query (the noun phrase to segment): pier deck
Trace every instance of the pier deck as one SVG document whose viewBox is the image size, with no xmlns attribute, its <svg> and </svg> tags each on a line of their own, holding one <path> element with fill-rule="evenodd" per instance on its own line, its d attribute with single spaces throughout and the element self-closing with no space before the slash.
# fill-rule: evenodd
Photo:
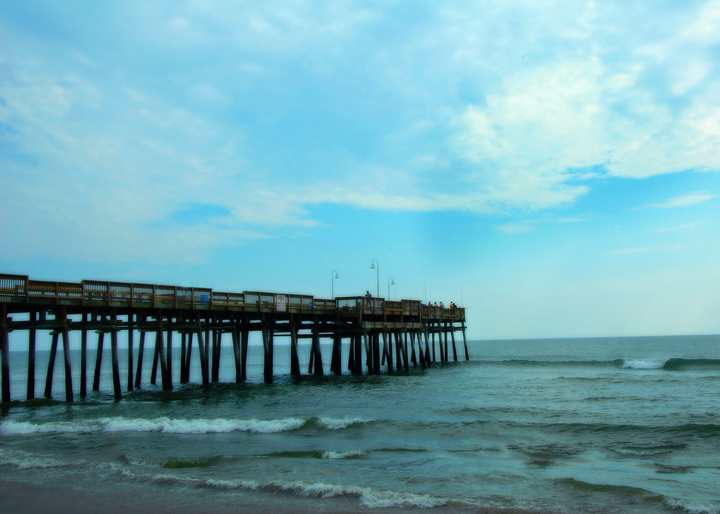
<svg viewBox="0 0 720 514">
<path fill-rule="evenodd" d="M 193 346 L 197 348 L 201 364 L 203 384 L 218 380 L 223 334 L 231 334 L 237 382 L 245 381 L 249 334 L 256 331 L 262 334 L 264 357 L 264 381 L 272 382 L 274 336 L 289 336 L 291 343 L 291 374 L 299 376 L 298 339 L 311 338 L 312 343 L 308 373 L 322 375 L 324 371 L 320 349 L 320 338 L 332 338 L 333 344 L 330 373 L 342 374 L 341 347 L 346 338 L 350 346 L 347 370 L 354 374 L 402 371 L 408 371 L 410 363 L 424 367 L 434 362 L 449 360 L 449 336 L 454 360 L 458 360 L 455 332 L 462 332 L 465 358 L 469 359 L 465 334 L 465 308 L 424 305 L 418 300 L 393 301 L 363 296 L 326 299 L 305 295 L 247 291 L 240 293 L 219 292 L 205 288 L 85 280 L 79 283 L 30 280 L 28 276 L 0 274 L 0 344 L 2 352 L 2 402 L 10 402 L 9 331 L 28 331 L 28 399 L 34 398 L 36 334 L 38 330 L 49 330 L 52 338 L 45 393 L 49 399 L 52 395 L 52 379 L 58 346 L 62 340 L 67 401 L 73 401 L 74 396 L 69 354 L 69 331 L 82 331 L 80 397 L 86 397 L 88 333 L 95 332 L 98 337 L 93 390 L 99 387 L 104 336 L 109 333 L 111 342 L 113 385 L 116 400 L 122 396 L 118 362 L 118 333 L 126 330 L 128 342 L 128 391 L 141 387 L 146 334 L 154 335 L 154 354 L 150 383 L 155 384 L 159 368 L 164 391 L 173 388 L 172 350 L 174 334 L 180 336 L 180 383 L 188 382 Z M 137 362 L 134 357 L 136 332 L 139 336 Z M 439 349 L 436 353 L 436 335 Z"/>
</svg>

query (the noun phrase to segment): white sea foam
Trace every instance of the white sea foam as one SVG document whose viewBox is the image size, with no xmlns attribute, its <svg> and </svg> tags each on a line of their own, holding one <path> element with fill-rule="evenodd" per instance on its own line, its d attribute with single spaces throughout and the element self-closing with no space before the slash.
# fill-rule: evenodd
<svg viewBox="0 0 720 514">
<path fill-rule="evenodd" d="M 361 451 L 333 452 L 335 451 L 325 451 L 322 455 L 322 459 L 349 459 L 365 457 L 367 456 L 367 452 Z"/>
<path fill-rule="evenodd" d="M 102 427 L 97 420 L 93 421 L 54 422 L 41 424 L 37 424 L 28 422 L 18 422 L 13 420 L 9 420 L 0 425 L 0 434 L 5 435 L 26 435 L 42 433 L 86 433 L 100 430 Z"/>
<path fill-rule="evenodd" d="M 656 369 L 660 369 L 664 367 L 666 361 L 659 362 L 655 361 L 633 360 L 624 360 L 621 368 L 625 369 L 648 370 Z"/>
<path fill-rule="evenodd" d="M 296 482 L 292 483 L 276 483 L 271 484 L 280 490 L 306 496 L 325 498 L 337 496 L 358 496 L 362 506 L 368 508 L 409 507 L 424 507 L 429 508 L 444 505 L 446 500 L 426 495 L 421 495 L 410 493 L 402 493 L 390 491 L 377 491 L 369 488 L 357 486 L 346 486 L 333 484 Z"/>
<path fill-rule="evenodd" d="M 669 508 L 676 510 L 681 510 L 689 513 L 690 514 L 720 514 L 720 506 L 716 505 L 710 505 L 695 501 L 691 501 L 679 499 L 666 498 L 664 502 Z"/>
<path fill-rule="evenodd" d="M 388 491 L 379 491 L 364 487 L 349 485 L 330 484 L 319 482 L 310 483 L 304 482 L 285 482 L 273 481 L 262 483 L 252 480 L 225 480 L 182 478 L 169 475 L 157 475 L 145 478 L 155 483 L 181 484 L 230 490 L 237 489 L 268 491 L 279 491 L 305 497 L 328 498 L 342 496 L 348 496 L 357 497 L 364 508 L 411 507 L 430 508 L 446 504 L 447 500 L 426 495 Z"/>
<path fill-rule="evenodd" d="M 355 424 L 360 424 L 367 423 L 372 420 L 367 420 L 360 418 L 354 417 L 346 416 L 342 418 L 320 418 L 317 423 L 327 429 L 336 430 L 343 429 Z"/>
<path fill-rule="evenodd" d="M 665 454 L 671 453 L 674 451 L 671 449 L 659 449 L 637 450 L 621 448 L 616 448 L 611 450 L 621 455 L 632 456 L 646 457 Z"/>
<path fill-rule="evenodd" d="M 307 420 L 296 418 L 289 418 L 276 420 L 238 419 L 175 419 L 165 418 L 146 419 L 116 417 L 91 420 L 38 424 L 27 422 L 8 421 L 0 425 L 0 434 L 7 435 L 25 435 L 43 433 L 83 433 L 103 431 L 108 432 L 150 432 L 154 431 L 166 433 L 183 434 L 226 433 L 236 431 L 263 433 L 274 433 L 292 430 L 302 427 Z"/>
</svg>

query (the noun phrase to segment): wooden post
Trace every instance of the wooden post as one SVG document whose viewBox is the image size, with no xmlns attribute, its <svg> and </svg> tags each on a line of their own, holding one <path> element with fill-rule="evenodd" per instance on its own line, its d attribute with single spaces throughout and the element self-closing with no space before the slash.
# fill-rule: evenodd
<svg viewBox="0 0 720 514">
<path fill-rule="evenodd" d="M 157 372 L 159 360 L 160 350 L 158 343 L 159 333 L 163 330 L 160 327 L 156 332 L 156 343 L 154 349 L 152 366 L 150 383 L 153 385 L 156 385 Z M 162 323 L 159 319 L 157 323 Z"/>
<path fill-rule="evenodd" d="M 452 341 L 452 345 L 454 360 L 456 362 L 458 361 L 456 345 L 454 333 L 454 327 L 451 323 L 450 330 L 451 328 L 450 333 Z"/>
<path fill-rule="evenodd" d="M 273 375 L 273 347 L 272 328 L 268 327 L 269 323 L 266 321 L 263 313 L 262 320 L 262 335 L 264 351 L 264 381 L 267 383 L 272 383 Z"/>
<path fill-rule="evenodd" d="M 189 369 L 188 367 L 186 343 L 187 343 L 187 335 L 184 331 L 181 334 L 181 354 L 180 361 L 181 359 L 180 370 L 180 383 L 184 384 L 188 382 Z"/>
<path fill-rule="evenodd" d="M 117 327 L 116 324 L 111 332 L 111 343 L 113 383 L 114 395 L 115 401 L 119 401 L 122 397 L 121 390 L 121 383 L 119 371 L 118 344 Z M 113 321 L 117 324 L 117 319 L 115 315 L 113 315 Z"/>
<path fill-rule="evenodd" d="M 410 343 L 411 355 L 410 359 L 415 367 L 417 366 L 417 356 L 415 351 L 414 338 L 414 333 L 412 332 L 408 335 L 410 335 Z M 407 331 L 406 333 L 405 331 L 405 336 L 407 342 L 408 336 Z"/>
<path fill-rule="evenodd" d="M 354 374 L 362 374 L 362 335 L 358 333 L 355 337 L 355 356 L 354 361 L 355 367 L 353 371 Z"/>
<path fill-rule="evenodd" d="M 158 354 L 161 373 L 162 385 L 163 391 L 168 391 L 172 390 L 172 386 L 171 377 L 169 371 L 165 349 L 164 333 L 161 324 L 157 331 L 156 340 L 156 349 Z M 159 320 L 161 322 L 162 318 L 159 314 Z"/>
<path fill-rule="evenodd" d="M 70 355 L 69 334 L 69 330 L 67 324 L 67 317 L 64 311 L 63 314 L 63 318 L 65 322 L 62 328 L 63 352 L 64 356 L 65 376 L 66 402 L 73 402 L 73 391 L 72 376 Z"/>
<path fill-rule="evenodd" d="M 411 334 L 411 344 L 415 344 L 415 340 L 417 337 L 418 355 L 422 370 L 426 370 L 426 356 L 424 353 L 422 346 L 422 333 L 413 331 Z"/>
<path fill-rule="evenodd" d="M 355 351 L 356 337 L 353 333 L 350 338 L 349 352 L 348 361 L 348 371 L 354 374 L 355 372 Z"/>
<path fill-rule="evenodd" d="M 140 339 L 138 352 L 138 356 L 137 367 L 135 375 L 135 388 L 141 388 L 141 381 L 144 355 L 145 337 L 146 332 L 144 328 L 147 318 L 144 314 L 139 318 L 142 322 L 143 328 L 140 333 Z"/>
<path fill-rule="evenodd" d="M 29 331 L 28 363 L 27 395 L 27 399 L 30 400 L 35 398 L 35 369 L 36 347 L 36 330 L 33 326 L 36 320 L 37 314 L 36 312 L 30 312 L 30 323 L 31 327 Z"/>
<path fill-rule="evenodd" d="M 196 317 L 198 325 L 197 331 L 198 345 L 200 357 L 200 361 L 203 385 L 207 385 L 209 383 L 208 362 L 205 343 L 203 339 L 203 332 L 200 318 L 198 312 Z"/>
<path fill-rule="evenodd" d="M 429 365 L 431 364 L 431 360 L 429 342 L 429 335 L 427 327 L 426 327 L 424 331 L 425 339 L 425 362 Z"/>
<path fill-rule="evenodd" d="M 366 365 L 368 369 L 368 373 L 372 375 L 373 369 L 373 355 L 371 341 L 371 336 L 368 332 L 364 332 L 363 337 L 366 354 Z"/>
<path fill-rule="evenodd" d="M 247 360 L 249 340 L 249 331 L 247 317 L 245 317 L 241 334 L 242 358 L 241 369 L 242 367 L 242 379 L 244 382 L 247 378 Z"/>
<path fill-rule="evenodd" d="M 140 332 L 140 339 L 139 343 L 138 356 L 137 367 L 135 377 L 135 388 L 141 389 L 141 381 L 143 365 L 144 352 L 145 340 L 146 333 L 144 330 Z"/>
<path fill-rule="evenodd" d="M 222 332 L 217 330 L 213 330 L 213 344 L 212 348 L 213 352 L 212 380 L 214 382 L 219 382 L 219 373 L 221 350 L 221 344 Z"/>
<path fill-rule="evenodd" d="M 398 333 L 397 331 L 392 334 L 394 341 L 395 346 L 395 350 L 397 357 L 397 366 L 399 372 L 403 364 L 403 355 L 400 346 L 400 342 Z"/>
<path fill-rule="evenodd" d="M 237 321 L 233 319 L 232 339 L 234 356 L 236 376 L 235 383 L 242 383 L 242 365 L 241 358 L 240 335 L 240 331 L 237 325 Z"/>
<path fill-rule="evenodd" d="M 93 314 L 83 314 L 83 325 L 81 335 L 81 360 L 80 383 L 80 394 L 81 398 L 85 398 L 87 395 L 87 338 L 88 332 L 86 326 L 93 318 Z"/>
<path fill-rule="evenodd" d="M 436 348 L 435 339 L 435 332 L 432 328 L 430 329 L 431 335 L 432 355 L 432 362 L 437 362 Z"/>
<path fill-rule="evenodd" d="M 98 332 L 98 343 L 96 357 L 96 362 L 94 375 L 93 388 L 94 391 L 99 391 L 100 377 L 102 358 L 104 341 L 104 337 L 105 333 L 102 330 Z"/>
<path fill-rule="evenodd" d="M 49 360 L 48 365 L 48 369 L 46 377 L 45 398 L 49 399 L 52 398 L 52 391 L 53 379 L 54 367 L 56 356 L 58 343 L 59 331 L 57 327 L 53 332 L 52 336 L 53 336 L 51 347 Z M 6 335 L 4 339 L 8 339 Z M 8 393 L 9 391 L 9 383 L 8 385 Z"/>
<path fill-rule="evenodd" d="M 407 333 L 404 329 L 400 335 L 402 343 L 401 343 L 403 354 L 404 367 L 405 373 L 409 371 L 408 347 L 408 340 Z"/>
<path fill-rule="evenodd" d="M 291 375 L 296 376 L 300 376 L 301 374 L 299 362 L 298 334 L 298 330 L 293 316 L 291 314 L 290 321 L 291 349 Z M 297 321 L 301 323 L 301 319 Z"/>
<path fill-rule="evenodd" d="M 312 354 L 314 354 L 314 375 L 318 376 L 322 376 L 324 374 L 323 367 L 322 357 L 320 349 L 319 322 L 316 316 L 314 322 L 313 329 L 312 350 Z"/>
<path fill-rule="evenodd" d="M 463 340 L 466 358 L 466 361 L 469 360 L 469 356 L 466 338 L 465 328 L 465 324 L 463 320 L 461 325 Z"/>
<path fill-rule="evenodd" d="M 210 338 L 211 340 L 211 332 L 209 328 L 206 328 L 210 324 L 206 321 L 206 325 L 204 341 L 204 346 L 205 358 L 204 362 L 205 372 L 209 378 L 211 376 L 210 363 L 212 354 L 211 353 Z"/>
<path fill-rule="evenodd" d="M 163 390 L 172 390 L 173 372 L 172 347 L 173 334 L 172 327 L 172 316 L 169 316 L 167 323 L 167 334 L 166 351 L 165 360 L 166 358 L 167 379 L 163 375 Z M 168 389 L 164 388 L 168 387 Z"/>
<path fill-rule="evenodd" d="M 2 361 L 2 402 L 11 402 L 10 380 L 9 359 L 9 331 L 7 323 L 7 308 L 4 304 L 0 304 L 0 341 Z"/>
<path fill-rule="evenodd" d="M 133 378 L 134 356 L 134 341 L 135 319 L 135 314 L 128 314 L 128 383 L 128 391 L 133 391 L 133 386 L 134 382 Z"/>
<path fill-rule="evenodd" d="M 191 364 L 192 360 L 193 346 L 192 342 L 194 337 L 194 333 L 190 332 L 185 334 L 187 342 L 187 349 L 185 365 L 186 371 L 185 370 L 186 376 L 186 382 L 189 382 L 191 373 Z"/>
<path fill-rule="evenodd" d="M 383 330 L 382 334 L 383 342 L 383 351 L 384 355 L 387 359 L 388 373 L 393 373 L 393 368 L 392 345 L 392 332 L 390 335 L 390 339 L 388 342 L 388 335 L 387 330 Z M 399 365 L 399 360 L 398 361 L 398 367 Z M 399 359 L 399 354 L 397 358 Z"/>
<path fill-rule="evenodd" d="M 379 342 L 380 338 L 379 336 L 379 332 L 375 331 L 372 335 L 372 341 L 373 349 L 372 347 L 373 355 L 373 370 L 374 374 L 380 374 L 380 346 Z"/>
<path fill-rule="evenodd" d="M 449 362 L 449 355 L 448 338 L 448 334 L 447 323 L 444 323 L 442 328 L 443 330 L 444 340 L 445 346 L 444 351 L 445 349 L 445 362 Z"/>
</svg>

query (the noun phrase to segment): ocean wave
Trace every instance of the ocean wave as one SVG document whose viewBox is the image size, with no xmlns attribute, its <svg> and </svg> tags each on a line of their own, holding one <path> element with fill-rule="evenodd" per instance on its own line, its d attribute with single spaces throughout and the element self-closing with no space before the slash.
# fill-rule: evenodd
<svg viewBox="0 0 720 514">
<path fill-rule="evenodd" d="M 612 451 L 620 455 L 638 457 L 650 457 L 658 455 L 668 454 L 673 452 L 676 450 L 680 450 L 686 448 L 686 445 L 682 444 L 670 445 L 654 447 L 642 448 L 631 447 L 629 448 L 611 448 Z"/>
<path fill-rule="evenodd" d="M 126 470 L 116 469 L 119 474 L 129 479 L 167 485 L 177 485 L 187 487 L 212 488 L 228 490 L 241 489 L 273 493 L 281 492 L 303 497 L 323 498 L 342 497 L 354 497 L 358 498 L 362 507 L 369 508 L 391 508 L 395 507 L 426 508 L 438 507 L 447 504 L 448 500 L 428 495 L 403 492 L 377 490 L 367 487 L 352 485 L 330 484 L 322 482 L 304 482 L 300 481 L 292 482 L 272 481 L 262 482 L 255 480 L 226 480 L 179 477 L 171 475 L 161 475 L 134 473 Z"/>
<path fill-rule="evenodd" d="M 7 435 L 26 435 L 52 433 L 126 432 L 159 432 L 171 434 L 188 434 L 225 433 L 237 431 L 261 433 L 275 433 L 293 430 L 300 428 L 306 424 L 306 420 L 299 418 L 288 418 L 275 420 L 241 419 L 176 419 L 164 418 L 147 419 L 115 417 L 90 420 L 80 420 L 65 422 L 56 422 L 40 424 L 28 422 L 6 421 L 0 425 L 0 434 Z"/>
<path fill-rule="evenodd" d="M 373 421 L 355 417 L 346 416 L 342 418 L 329 418 L 325 417 L 317 419 L 317 424 L 322 427 L 331 430 L 335 430 L 344 429 L 349 427 L 353 425 L 363 424 Z"/>
<path fill-rule="evenodd" d="M 326 451 L 322 453 L 322 459 L 355 459 L 367 457 L 367 452 L 357 450 L 359 451 L 334 452 L 336 451 Z"/>
<path fill-rule="evenodd" d="M 676 510 L 681 510 L 690 514 L 720 514 L 720 505 L 714 504 L 714 505 L 702 503 L 702 502 L 670 498 L 666 498 L 664 502 L 667 507 Z"/>
<path fill-rule="evenodd" d="M 625 369 L 647 370 L 662 369 L 665 365 L 666 361 L 662 361 L 638 360 L 624 360 L 620 368 Z"/>
<path fill-rule="evenodd" d="M 673 371 L 700 370 L 720 370 L 720 359 L 698 359 L 676 358 L 663 359 L 647 358 L 603 360 L 552 360 L 520 359 L 473 361 L 473 364 L 483 366 L 504 366 L 531 367 L 597 367 L 644 370 L 663 369 Z"/>
</svg>

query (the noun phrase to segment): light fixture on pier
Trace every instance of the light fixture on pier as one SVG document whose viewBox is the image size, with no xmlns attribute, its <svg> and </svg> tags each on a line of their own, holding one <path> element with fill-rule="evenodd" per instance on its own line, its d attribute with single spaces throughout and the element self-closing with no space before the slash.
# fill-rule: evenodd
<svg viewBox="0 0 720 514">
<path fill-rule="evenodd" d="M 380 298 L 379 295 L 379 263 L 378 259 L 373 259 L 370 270 L 371 269 L 376 269 L 377 271 L 377 297 Z"/>
<path fill-rule="evenodd" d="M 394 279 L 391 277 L 389 277 L 388 280 L 388 295 L 387 297 L 389 301 L 390 299 L 390 288 L 391 284 L 393 287 L 395 284 Z"/>
<path fill-rule="evenodd" d="M 339 278 L 339 276 L 336 270 L 334 270 L 332 271 L 331 280 L 331 294 L 332 294 L 331 298 L 334 299 L 334 280 Z"/>
</svg>

